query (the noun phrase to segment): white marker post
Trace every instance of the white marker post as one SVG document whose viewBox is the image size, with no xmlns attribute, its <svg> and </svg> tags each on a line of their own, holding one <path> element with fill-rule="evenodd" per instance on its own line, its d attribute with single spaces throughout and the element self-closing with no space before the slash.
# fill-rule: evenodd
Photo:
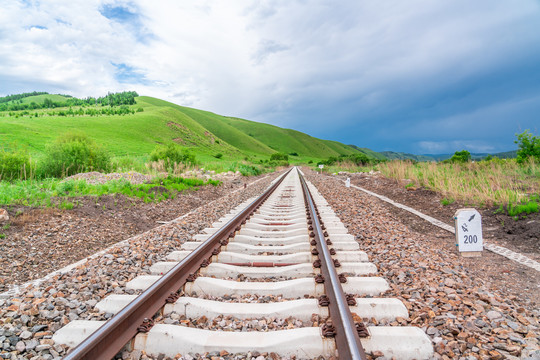
<svg viewBox="0 0 540 360">
<path fill-rule="evenodd" d="M 458 251 L 465 257 L 479 257 L 482 255 L 483 247 L 483 239 L 482 232 L 481 215 L 476 209 L 470 208 L 457 210 L 454 216 L 455 222 L 456 246 L 458 246 Z"/>
<path fill-rule="evenodd" d="M 319 164 L 318 166 L 320 170 L 321 168 L 320 172 L 322 175 L 322 170 L 324 167 L 324 165 L 323 164 Z"/>
<path fill-rule="evenodd" d="M 351 183 L 350 178 L 347 178 L 345 184 L 347 188 L 350 188 Z"/>
</svg>

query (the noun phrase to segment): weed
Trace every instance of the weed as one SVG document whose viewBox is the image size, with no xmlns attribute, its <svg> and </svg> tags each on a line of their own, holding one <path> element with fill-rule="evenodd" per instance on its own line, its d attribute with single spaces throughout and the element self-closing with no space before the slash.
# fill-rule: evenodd
<svg viewBox="0 0 540 360">
<path fill-rule="evenodd" d="M 59 206 L 60 209 L 69 210 L 73 209 L 74 208 L 74 204 L 72 202 L 66 201 L 62 201 L 60 205 Z"/>
<path fill-rule="evenodd" d="M 238 171 L 244 176 L 254 176 L 259 175 L 263 172 L 262 171 L 260 168 L 253 165 L 242 164 L 238 167 Z"/>
<path fill-rule="evenodd" d="M 415 186 L 414 182 L 410 182 L 412 183 L 409 183 L 404 187 L 409 188 L 410 188 Z"/>
<path fill-rule="evenodd" d="M 441 204 L 444 206 L 449 205 L 455 202 L 455 200 L 451 198 L 444 198 L 441 200 Z"/>
<path fill-rule="evenodd" d="M 4 230 L 8 230 L 10 228 L 10 224 L 9 223 L 2 226 L 3 231 Z"/>
<path fill-rule="evenodd" d="M 2 233 L 0 233 L 0 239 L 5 239 L 6 237 L 6 235 Z"/>
<path fill-rule="evenodd" d="M 515 205 L 512 205 L 512 204 L 508 206 L 508 215 L 513 216 L 517 216 L 521 214 L 528 214 L 535 213 L 539 211 L 539 203 L 533 200 Z"/>
</svg>

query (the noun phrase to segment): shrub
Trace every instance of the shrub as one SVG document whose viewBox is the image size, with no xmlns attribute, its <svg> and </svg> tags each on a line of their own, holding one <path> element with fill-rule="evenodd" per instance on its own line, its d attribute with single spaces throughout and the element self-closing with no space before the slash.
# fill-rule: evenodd
<svg viewBox="0 0 540 360">
<path fill-rule="evenodd" d="M 260 175 L 262 172 L 262 170 L 258 167 L 252 165 L 242 164 L 238 167 L 238 171 L 244 176 L 253 176 Z"/>
<path fill-rule="evenodd" d="M 357 165 L 366 165 L 370 163 L 370 159 L 364 154 L 352 154 L 347 157 L 349 160 L 353 162 Z"/>
<path fill-rule="evenodd" d="M 518 140 L 514 141 L 518 145 L 519 149 L 517 153 L 517 159 L 518 163 L 524 163 L 528 158 L 533 158 L 538 161 L 540 161 L 540 137 L 536 136 L 529 132 L 529 130 L 525 130 L 522 134 L 516 134 Z"/>
<path fill-rule="evenodd" d="M 283 153 L 272 153 L 270 157 L 270 161 L 275 160 L 281 160 L 288 161 L 288 155 Z"/>
<path fill-rule="evenodd" d="M 41 176 L 46 177 L 60 177 L 73 175 L 80 172 L 89 171 L 108 171 L 111 166 L 110 156 L 104 149 L 82 133 L 66 133 L 58 138 L 55 142 L 47 146 L 45 157 L 41 163 L 38 170 Z"/>
<path fill-rule="evenodd" d="M 196 162 L 195 156 L 186 149 L 182 148 L 175 144 L 170 144 L 166 146 L 158 145 L 152 152 L 149 158 L 153 161 L 163 160 L 167 169 L 174 168 L 174 164 L 178 164 L 180 163 L 188 165 L 189 164 L 195 164 Z"/>
<path fill-rule="evenodd" d="M 25 179 L 31 176 L 32 170 L 29 156 L 26 152 L 20 151 L 13 152 L 9 152 L 2 150 L 0 153 L 0 180 L 7 180 L 9 181 L 17 179 Z"/>
</svg>

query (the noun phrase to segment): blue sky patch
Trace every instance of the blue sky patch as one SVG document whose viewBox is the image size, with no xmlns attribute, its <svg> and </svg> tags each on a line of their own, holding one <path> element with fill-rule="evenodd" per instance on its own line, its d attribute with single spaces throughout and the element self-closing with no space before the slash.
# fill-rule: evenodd
<svg viewBox="0 0 540 360">
<path fill-rule="evenodd" d="M 133 23 L 140 22 L 139 15 L 131 11 L 127 8 L 122 6 L 105 5 L 100 9 L 100 13 L 105 17 L 111 20 L 117 21 L 123 23 Z"/>
<path fill-rule="evenodd" d="M 140 14 L 130 8 L 123 6 L 104 5 L 99 10 L 102 15 L 108 19 L 124 26 L 132 33 L 139 42 L 145 43 L 149 40 L 154 38 L 153 34 L 143 24 Z"/>
<path fill-rule="evenodd" d="M 147 84 L 148 82 L 145 77 L 145 75 L 141 73 L 141 71 L 131 66 L 127 65 L 123 63 L 111 63 L 115 68 L 115 78 L 119 83 L 140 84 Z"/>
</svg>

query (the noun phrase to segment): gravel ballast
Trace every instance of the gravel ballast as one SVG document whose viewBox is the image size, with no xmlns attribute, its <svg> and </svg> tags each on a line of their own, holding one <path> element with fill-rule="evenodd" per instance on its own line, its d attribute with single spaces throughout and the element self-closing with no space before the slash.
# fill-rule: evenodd
<svg viewBox="0 0 540 360">
<path fill-rule="evenodd" d="M 379 274 L 389 281 L 391 288 L 384 296 L 400 298 L 409 310 L 410 319 L 398 319 L 397 323 L 421 327 L 432 338 L 437 358 L 446 359 L 540 359 L 540 311 L 531 303 L 506 290 L 504 282 L 492 282 L 488 273 L 475 271 L 474 262 L 460 257 L 452 247 L 441 243 L 440 239 L 414 232 L 395 218 L 379 200 L 353 188 L 346 188 L 341 180 L 306 170 L 309 179 L 327 200 L 350 232 L 357 237 L 362 250 L 366 251 L 379 270 Z M 492 255 L 505 266 L 510 260 Z"/>
</svg>

